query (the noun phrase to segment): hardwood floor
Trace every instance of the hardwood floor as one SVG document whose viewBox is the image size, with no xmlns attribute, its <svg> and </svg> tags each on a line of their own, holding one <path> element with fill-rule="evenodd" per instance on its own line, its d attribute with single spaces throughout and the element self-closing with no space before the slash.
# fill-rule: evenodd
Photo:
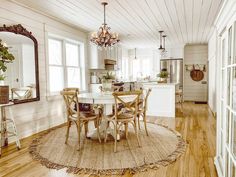
<svg viewBox="0 0 236 177">
<path fill-rule="evenodd" d="M 166 167 L 162 167 L 157 170 L 151 170 L 133 175 L 127 173 L 123 176 L 128 177 L 132 176 L 139 177 L 147 176 L 145 177 L 216 177 L 217 175 L 214 164 L 214 159 L 216 148 L 215 139 L 216 141 L 216 121 L 207 105 L 190 103 L 184 103 L 183 108 L 183 114 L 178 107 L 177 112 L 177 118 L 173 119 L 158 119 L 160 123 L 161 123 L 175 129 L 182 134 L 183 138 L 189 143 L 187 150 L 176 162 Z M 22 145 L 22 149 L 19 152 L 13 144 L 8 147 L 3 149 L 3 154 L 1 159 L 0 157 L 0 176 L 15 177 L 54 177 L 91 176 L 89 175 L 82 175 L 68 174 L 65 169 L 61 170 L 55 170 L 49 169 L 43 166 L 36 161 L 33 161 L 28 152 L 28 147 L 33 138 L 39 135 L 34 135 L 21 141 Z"/>
</svg>

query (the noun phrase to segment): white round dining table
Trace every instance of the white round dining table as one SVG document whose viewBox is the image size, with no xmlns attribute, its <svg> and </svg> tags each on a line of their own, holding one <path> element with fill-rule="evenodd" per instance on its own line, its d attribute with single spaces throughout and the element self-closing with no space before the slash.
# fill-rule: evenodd
<svg viewBox="0 0 236 177">
<path fill-rule="evenodd" d="M 112 106 L 115 102 L 114 95 L 113 97 L 112 92 L 108 93 L 104 93 L 100 92 L 102 93 L 82 93 L 78 95 L 78 97 L 79 103 L 94 104 L 100 104 L 104 105 L 104 115 L 108 115 L 112 114 Z"/>
</svg>

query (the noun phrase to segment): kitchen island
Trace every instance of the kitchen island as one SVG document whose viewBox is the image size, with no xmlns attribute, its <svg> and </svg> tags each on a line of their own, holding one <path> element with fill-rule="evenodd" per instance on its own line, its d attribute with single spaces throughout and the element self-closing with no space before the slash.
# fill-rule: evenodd
<svg viewBox="0 0 236 177">
<path fill-rule="evenodd" d="M 149 116 L 165 117 L 174 118 L 175 116 L 175 91 L 179 84 L 173 83 L 142 83 L 142 87 L 145 89 L 151 88 L 152 90 L 148 99 L 147 114 Z"/>
</svg>

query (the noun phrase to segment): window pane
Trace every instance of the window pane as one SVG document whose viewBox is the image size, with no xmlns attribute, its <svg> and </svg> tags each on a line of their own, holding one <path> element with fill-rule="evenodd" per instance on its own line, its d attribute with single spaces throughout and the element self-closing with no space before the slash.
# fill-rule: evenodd
<svg viewBox="0 0 236 177">
<path fill-rule="evenodd" d="M 232 75 L 233 73 L 232 78 L 232 90 L 231 92 L 232 96 L 231 94 L 232 100 L 232 104 L 231 102 L 233 110 L 236 110 L 236 67 L 233 67 L 233 69 L 232 73 L 233 71 Z"/>
<path fill-rule="evenodd" d="M 78 68 L 70 68 L 68 67 L 67 71 L 68 87 L 80 87 L 78 88 L 82 89 L 80 83 L 81 83 L 80 80 L 80 69 Z"/>
<path fill-rule="evenodd" d="M 122 66 L 120 74 L 121 79 L 128 80 L 129 78 L 129 58 L 127 57 L 123 57 L 121 63 L 122 61 Z"/>
<path fill-rule="evenodd" d="M 221 101 L 221 126 L 220 124 L 221 129 L 223 129 L 223 125 L 224 121 L 223 117 L 225 116 L 225 110 L 224 112 L 225 108 L 224 103 L 225 102 Z"/>
<path fill-rule="evenodd" d="M 230 128 L 229 130 L 230 126 L 229 128 L 230 115 L 230 111 L 231 110 L 227 109 L 226 114 L 226 123 L 225 121 L 226 125 L 226 142 L 228 146 L 229 142 L 229 136 Z M 223 119 L 223 118 L 224 117 L 220 118 Z"/>
<path fill-rule="evenodd" d="M 229 30 L 228 35 L 228 65 L 232 64 L 231 63 L 231 51 L 232 37 L 232 26 Z"/>
<path fill-rule="evenodd" d="M 234 165 L 232 160 L 230 158 L 229 171 L 228 173 L 230 174 L 229 177 L 236 177 L 236 169 L 235 165 Z"/>
<path fill-rule="evenodd" d="M 234 28 L 234 38 L 232 42 L 234 46 L 233 52 L 233 56 L 234 58 L 233 59 L 235 64 L 236 62 L 236 23 L 235 21 Z"/>
<path fill-rule="evenodd" d="M 49 39 L 49 64 L 54 65 L 62 65 L 62 41 L 51 39 Z"/>
<path fill-rule="evenodd" d="M 67 66 L 79 66 L 79 46 L 74 44 L 66 43 L 66 62 Z"/>
<path fill-rule="evenodd" d="M 86 73 L 86 72 L 84 68 L 82 69 L 81 70 L 81 81 L 80 86 L 81 84 L 81 90 L 86 90 L 86 80 L 85 82 L 86 76 L 85 77 Z"/>
<path fill-rule="evenodd" d="M 50 92 L 57 92 L 62 90 L 64 86 L 64 78 L 63 67 L 51 66 L 49 68 L 49 76 L 50 88 Z"/>
<path fill-rule="evenodd" d="M 133 79 L 141 78 L 142 76 L 142 72 L 140 70 L 140 60 L 138 59 L 134 59 L 133 62 Z"/>
<path fill-rule="evenodd" d="M 221 84 L 221 93 L 222 95 L 221 96 L 224 100 L 225 96 L 225 69 L 222 70 Z"/>
<path fill-rule="evenodd" d="M 221 144 L 220 145 L 220 155 L 223 160 L 224 154 L 224 144 L 223 139 L 224 141 L 223 137 L 223 133 L 224 132 L 220 131 Z"/>
<path fill-rule="evenodd" d="M 231 87 L 230 89 L 231 85 L 231 68 L 227 68 L 227 102 L 230 107 L 230 95 Z"/>
<path fill-rule="evenodd" d="M 228 166 L 229 162 L 229 155 L 228 151 L 226 151 L 225 160 L 226 158 L 225 163 L 225 176 L 228 176 L 228 172 L 229 164 Z"/>
<path fill-rule="evenodd" d="M 234 115 L 231 120 L 232 120 L 231 125 L 232 125 L 231 129 L 232 133 L 231 131 L 232 143 L 231 141 L 232 147 L 232 151 L 235 158 L 236 158 L 236 116 Z"/>
<path fill-rule="evenodd" d="M 225 65 L 225 39 L 223 39 L 222 42 L 222 51 L 221 55 L 222 59 L 221 58 L 222 66 L 223 68 Z"/>
</svg>

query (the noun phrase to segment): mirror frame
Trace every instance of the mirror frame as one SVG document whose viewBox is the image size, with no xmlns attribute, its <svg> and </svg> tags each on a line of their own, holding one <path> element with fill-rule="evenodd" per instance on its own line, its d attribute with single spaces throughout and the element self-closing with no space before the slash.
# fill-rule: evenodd
<svg viewBox="0 0 236 177">
<path fill-rule="evenodd" d="M 38 43 L 36 39 L 32 34 L 33 33 L 29 31 L 20 24 L 10 26 L 6 26 L 5 24 L 1 27 L 0 28 L 0 32 L 9 32 L 14 33 L 20 35 L 22 35 L 29 38 L 34 42 L 34 46 L 35 62 L 35 72 L 36 90 L 36 98 L 32 98 L 23 100 L 13 100 L 14 104 L 25 103 L 29 102 L 38 101 L 40 100 L 39 80 L 39 76 L 38 59 Z"/>
</svg>

